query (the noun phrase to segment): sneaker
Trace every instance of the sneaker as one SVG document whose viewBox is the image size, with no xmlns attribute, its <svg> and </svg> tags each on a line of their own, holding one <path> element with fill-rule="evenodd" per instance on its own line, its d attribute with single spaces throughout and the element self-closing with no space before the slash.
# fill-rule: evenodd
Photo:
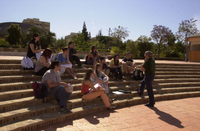
<svg viewBox="0 0 200 131">
<path fill-rule="evenodd" d="M 71 111 L 65 106 L 61 107 L 60 108 L 60 112 L 67 113 L 71 113 Z"/>
</svg>

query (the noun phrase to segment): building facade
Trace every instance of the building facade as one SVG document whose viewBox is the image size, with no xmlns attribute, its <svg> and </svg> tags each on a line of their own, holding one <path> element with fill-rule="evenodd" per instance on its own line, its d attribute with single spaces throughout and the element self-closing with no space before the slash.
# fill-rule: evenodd
<svg viewBox="0 0 200 131">
<path fill-rule="evenodd" d="M 38 20 L 40 19 L 34 18 L 32 19 L 29 18 L 25 19 L 21 22 L 24 23 L 28 24 L 33 25 L 45 31 L 50 31 L 50 22 L 45 22 Z"/>
<path fill-rule="evenodd" d="M 186 38 L 186 41 L 189 41 L 190 49 L 189 57 L 189 61 L 194 62 L 200 62 L 200 33 L 196 34 L 192 36 Z"/>
</svg>

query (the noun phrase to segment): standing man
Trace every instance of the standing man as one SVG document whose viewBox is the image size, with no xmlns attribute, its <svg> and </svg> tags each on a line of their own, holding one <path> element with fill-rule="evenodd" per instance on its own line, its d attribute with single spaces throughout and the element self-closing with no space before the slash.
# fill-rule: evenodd
<svg viewBox="0 0 200 131">
<path fill-rule="evenodd" d="M 60 111 L 65 113 L 69 113 L 70 111 L 71 110 L 67 109 L 67 105 L 66 100 L 70 97 L 71 93 L 72 92 L 66 92 L 65 88 L 69 88 L 68 87 L 67 83 L 63 82 L 61 82 L 61 79 L 59 71 L 61 67 L 60 62 L 61 61 L 56 60 L 51 63 L 51 69 L 45 72 L 45 73 L 42 78 L 42 82 L 46 84 L 49 88 L 50 90 L 47 95 L 48 96 L 53 96 L 57 98 L 58 99 L 58 103 L 60 107 Z"/>
<path fill-rule="evenodd" d="M 83 68 L 82 64 L 81 63 L 79 58 L 76 53 L 77 53 L 76 48 L 74 42 L 70 41 L 68 46 L 69 48 L 69 52 L 70 50 L 69 55 L 69 59 L 72 64 L 73 64 L 73 61 L 76 61 L 77 65 L 78 63 L 79 68 Z"/>
<path fill-rule="evenodd" d="M 144 64 L 141 68 L 142 71 L 145 71 L 145 76 L 143 80 L 142 79 L 140 89 L 136 89 L 139 95 L 143 95 L 145 85 L 146 83 L 146 87 L 149 97 L 149 101 L 151 101 L 147 104 L 145 104 L 145 106 L 152 107 L 154 107 L 155 102 L 154 97 L 153 89 L 152 84 L 153 80 L 155 77 L 155 62 L 152 57 L 152 52 L 150 51 L 146 51 L 144 55 L 145 56 L 145 60 L 146 60 Z"/>
</svg>

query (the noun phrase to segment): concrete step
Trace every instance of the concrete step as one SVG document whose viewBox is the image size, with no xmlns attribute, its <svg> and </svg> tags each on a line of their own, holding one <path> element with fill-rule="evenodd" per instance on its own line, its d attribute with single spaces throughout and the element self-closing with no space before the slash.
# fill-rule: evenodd
<svg viewBox="0 0 200 131">
<path fill-rule="evenodd" d="M 40 81 L 42 80 L 42 76 L 32 75 L 14 75 L 10 76 L 0 76 L 0 83 L 9 83 L 16 82 L 31 81 Z M 200 78 L 200 74 L 184 74 L 186 75 L 180 74 L 173 74 L 169 73 L 169 74 L 156 75 L 155 78 L 157 79 L 172 78 Z M 73 78 L 68 74 L 62 74 L 61 77 L 62 79 L 71 78 Z M 76 73 L 76 75 L 78 78 L 82 78 L 83 77 L 85 73 L 81 72 L 83 73 Z M 113 74 L 112 76 L 111 74 L 110 78 L 113 79 L 115 79 Z"/>
<path fill-rule="evenodd" d="M 33 70 L 29 70 L 15 69 L 4 69 L 0 70 L 0 76 L 5 76 L 20 75 L 34 75 L 34 71 Z M 159 69 L 159 71 L 157 68 L 156 73 L 156 75 L 167 74 L 184 74 L 182 75 L 187 74 L 200 74 L 200 71 L 194 70 L 196 69 L 187 71 L 184 70 L 180 72 L 180 71 L 175 70 L 171 70 L 171 71 L 163 69 L 164 70 Z M 89 68 L 79 69 L 77 68 L 73 70 L 75 71 L 73 72 L 78 73 L 83 73 L 87 71 L 88 69 Z M 68 73 L 63 73 L 66 74 Z"/>
<path fill-rule="evenodd" d="M 25 107 L 37 105 L 42 103 L 42 100 L 40 99 L 34 99 L 34 97 L 32 96 L 29 97 L 21 98 L 16 99 L 16 98 L 12 100 L 2 101 L 0 103 L 0 112 L 4 112 L 6 111 L 13 110 Z M 155 89 L 160 88 L 183 87 L 188 87 L 189 90 L 189 87 L 198 87 L 200 86 L 200 82 L 188 82 L 186 83 L 170 83 L 172 84 L 166 83 L 162 83 L 157 85 L 153 85 L 154 90 Z M 118 84 L 114 86 L 110 86 L 110 92 L 115 91 L 121 89 L 134 91 L 137 88 L 139 88 L 139 84 L 129 84 L 131 85 L 126 84 L 120 85 Z M 75 106 L 81 106 L 82 104 L 82 102 L 78 99 L 81 99 L 81 96 L 80 91 L 81 85 L 79 85 L 79 91 L 75 91 L 69 101 L 70 101 L 74 104 L 68 104 L 69 107 L 73 108 Z M 50 99 L 49 97 L 48 99 Z M 8 95 L 8 92 L 7 93 Z"/>
<path fill-rule="evenodd" d="M 37 130 L 37 129 L 42 127 L 51 125 L 56 123 L 61 122 L 66 120 L 75 119 L 79 117 L 83 117 L 83 116 L 104 110 L 106 110 L 105 106 L 101 103 L 93 103 L 80 107 L 74 108 L 72 109 L 72 113 L 66 114 L 57 112 L 57 111 L 50 113 L 42 114 L 42 112 L 40 112 L 40 114 L 36 116 L 32 116 L 29 118 L 19 121 L 7 124 L 0 127 L 0 130 L 2 131 L 13 130 L 21 131 L 30 130 Z M 155 100 L 158 101 L 167 100 L 184 98 L 189 97 L 199 97 L 200 95 L 200 91 L 195 91 L 193 92 L 184 92 L 176 93 L 156 94 L 155 96 Z M 129 99 L 125 99 L 114 101 L 113 105 L 116 105 L 117 107 L 118 108 L 135 105 L 140 104 L 142 104 L 148 102 L 148 97 L 146 96 L 141 97 L 134 97 Z"/>
</svg>

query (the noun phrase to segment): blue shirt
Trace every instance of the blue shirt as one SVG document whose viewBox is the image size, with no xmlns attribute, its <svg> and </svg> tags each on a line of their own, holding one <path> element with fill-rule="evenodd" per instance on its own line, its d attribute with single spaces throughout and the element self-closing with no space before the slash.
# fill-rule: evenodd
<svg viewBox="0 0 200 131">
<path fill-rule="evenodd" d="M 62 53 L 59 53 L 58 56 L 57 60 L 58 60 L 63 63 L 65 63 L 67 60 L 67 54 L 64 60 Z"/>
</svg>

